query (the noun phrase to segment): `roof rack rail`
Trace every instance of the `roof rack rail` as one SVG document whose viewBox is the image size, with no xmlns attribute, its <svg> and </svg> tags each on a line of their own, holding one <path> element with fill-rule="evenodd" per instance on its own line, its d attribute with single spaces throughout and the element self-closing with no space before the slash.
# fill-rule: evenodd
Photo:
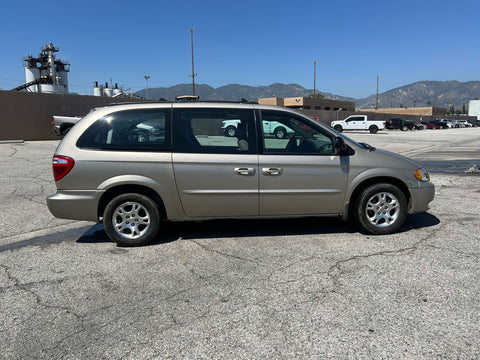
<svg viewBox="0 0 480 360">
<path fill-rule="evenodd" d="M 240 103 L 249 104 L 258 104 L 258 102 L 253 101 L 249 101 L 245 99 L 237 100 L 199 100 L 195 101 L 175 100 L 172 101 L 163 99 L 157 100 L 142 101 L 122 102 L 105 104 L 104 107 L 113 106 L 124 105 L 141 104 L 145 104 L 168 103 L 188 103 L 192 102 L 199 103 L 229 103 L 236 104 Z"/>
</svg>

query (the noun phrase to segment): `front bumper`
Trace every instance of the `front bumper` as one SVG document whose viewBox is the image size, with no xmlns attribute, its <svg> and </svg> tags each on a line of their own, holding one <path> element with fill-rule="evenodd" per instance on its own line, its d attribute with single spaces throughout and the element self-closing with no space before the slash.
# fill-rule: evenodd
<svg viewBox="0 0 480 360">
<path fill-rule="evenodd" d="M 426 183 L 422 183 L 420 188 L 410 189 L 411 194 L 411 198 L 409 210 L 409 214 L 413 214 L 415 213 L 427 211 L 429 208 L 429 203 L 434 200 L 435 192 L 435 188 L 433 183 L 430 182 Z"/>
<path fill-rule="evenodd" d="M 78 190 L 72 191 L 58 190 L 56 194 L 51 195 L 47 197 L 47 205 L 51 213 L 57 218 L 79 220 L 98 222 L 98 206 L 100 198 L 104 191 L 84 191 Z"/>
</svg>

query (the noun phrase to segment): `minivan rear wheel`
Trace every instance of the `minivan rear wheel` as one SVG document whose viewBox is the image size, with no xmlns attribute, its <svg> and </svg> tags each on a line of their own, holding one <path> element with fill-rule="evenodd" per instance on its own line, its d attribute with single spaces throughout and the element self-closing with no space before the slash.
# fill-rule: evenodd
<svg viewBox="0 0 480 360">
<path fill-rule="evenodd" d="M 407 201 L 405 196 L 401 190 L 394 185 L 386 183 L 378 183 L 370 186 L 364 189 L 356 199 L 353 211 L 355 220 L 362 231 L 370 234 L 379 235 L 388 234 L 394 232 L 400 228 L 404 222 L 407 214 Z"/>
<path fill-rule="evenodd" d="M 158 232 L 161 224 L 161 221 L 157 204 L 151 199 L 145 195 L 133 193 L 128 193 L 117 196 L 109 202 L 105 209 L 103 218 L 104 228 L 109 238 L 120 245 L 125 246 L 136 246 L 143 245 L 154 239 Z"/>
</svg>

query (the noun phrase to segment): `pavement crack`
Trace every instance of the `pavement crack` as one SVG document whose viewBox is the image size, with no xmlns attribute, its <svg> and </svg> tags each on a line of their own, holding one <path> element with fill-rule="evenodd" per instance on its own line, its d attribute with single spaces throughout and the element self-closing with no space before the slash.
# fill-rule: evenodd
<svg viewBox="0 0 480 360">
<path fill-rule="evenodd" d="M 443 247 L 431 245 L 432 244 L 427 244 L 426 247 L 432 248 L 453 253 L 465 256 L 466 257 L 480 258 L 480 253 L 472 253 L 456 250 L 451 249 Z"/>
<path fill-rule="evenodd" d="M 21 283 L 17 277 L 13 276 L 10 268 L 6 265 L 0 264 L 0 267 L 3 268 L 8 278 L 14 285 L 10 287 L 16 289 L 21 290 L 29 294 L 34 299 L 35 303 L 44 308 L 45 309 L 53 309 L 60 310 L 72 315 L 80 321 L 82 321 L 81 316 L 74 311 L 68 307 L 51 305 L 44 303 L 41 298 L 32 288 L 37 285 L 46 284 L 60 284 L 66 279 L 60 279 L 52 281 L 47 281 L 49 280 L 42 281 L 25 283 Z M 7 288 L 3 286 L 2 290 L 6 290 Z"/>
<path fill-rule="evenodd" d="M 246 258 L 226 253 L 213 249 L 209 248 L 209 247 L 202 244 L 197 241 L 193 240 L 188 240 L 191 242 L 195 243 L 195 244 L 203 249 L 208 252 L 217 254 L 225 257 L 232 258 L 243 261 L 253 263 L 259 266 L 264 266 L 256 261 Z"/>
<path fill-rule="evenodd" d="M 345 259 L 337 261 L 334 265 L 331 266 L 327 272 L 327 275 L 332 278 L 335 285 L 338 285 L 337 281 L 339 277 L 343 274 L 342 265 L 343 265 L 352 261 L 360 260 L 380 256 L 395 256 L 400 255 L 402 256 L 417 251 L 421 245 L 433 237 L 435 237 L 437 232 L 438 232 L 445 226 L 447 222 L 444 222 L 439 226 L 423 238 L 416 242 L 411 246 L 398 249 L 380 251 L 369 254 L 361 255 L 355 255 Z"/>
<path fill-rule="evenodd" d="M 12 153 L 7 155 L 6 154 L 6 158 L 13 158 L 16 153 L 17 155 L 18 149 L 12 146 L 12 147 L 9 148 L 12 150 Z"/>
</svg>

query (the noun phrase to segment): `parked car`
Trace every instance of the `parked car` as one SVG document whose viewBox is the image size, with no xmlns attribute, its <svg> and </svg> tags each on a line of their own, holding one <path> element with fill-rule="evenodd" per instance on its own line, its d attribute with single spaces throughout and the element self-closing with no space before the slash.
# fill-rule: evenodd
<svg viewBox="0 0 480 360">
<path fill-rule="evenodd" d="M 263 123 L 263 127 L 266 134 L 273 135 L 278 138 L 282 139 L 295 133 L 293 130 L 281 123 L 275 122 L 269 122 L 267 121 Z M 238 124 L 241 123 L 241 120 L 237 119 L 235 120 L 228 120 L 222 121 L 222 129 L 226 137 L 237 137 L 238 133 Z"/>
<path fill-rule="evenodd" d="M 56 116 L 53 116 L 51 121 L 52 125 L 52 130 L 58 135 L 64 135 L 82 118 L 80 117 L 60 116 L 54 115 Z"/>
<path fill-rule="evenodd" d="M 452 123 L 451 122 L 435 120 L 433 120 L 430 122 L 437 125 L 442 129 L 448 129 L 452 127 Z"/>
<path fill-rule="evenodd" d="M 402 131 L 412 130 L 416 130 L 415 122 L 410 120 L 406 120 L 399 118 L 389 118 L 385 120 L 385 125 L 387 129 L 399 129 Z"/>
<path fill-rule="evenodd" d="M 438 120 L 435 120 L 436 122 L 442 126 L 442 128 L 454 128 L 455 126 L 454 122 L 452 120 L 446 119 L 442 119 Z"/>
<path fill-rule="evenodd" d="M 470 121 L 464 120 L 458 120 L 462 125 L 463 123 L 463 127 L 473 127 L 472 123 L 468 122 Z"/>
<path fill-rule="evenodd" d="M 416 130 L 422 130 L 426 129 L 426 127 L 423 123 L 416 121 L 414 121 L 414 125 Z"/>
<path fill-rule="evenodd" d="M 336 131 L 341 132 L 344 130 L 367 130 L 371 133 L 376 133 L 380 130 L 385 129 L 385 121 L 381 121 L 369 120 L 368 119 L 367 115 L 352 115 L 343 120 L 333 121 L 331 123 L 331 127 L 335 129 Z"/>
<path fill-rule="evenodd" d="M 287 108 L 254 104 L 185 102 L 169 103 L 156 103 L 107 106 L 91 112 L 76 124 L 58 145 L 52 163 L 57 192 L 47 198 L 48 207 L 54 216 L 61 218 L 102 222 L 107 235 L 119 244 L 129 246 L 144 244 L 154 239 L 162 228 L 162 221 L 179 221 L 236 218 L 278 218 L 308 216 L 337 216 L 346 221 L 353 220 L 363 233 L 380 235 L 395 232 L 402 226 L 407 214 L 426 211 L 434 197 L 434 185 L 430 182 L 428 172 L 417 163 L 404 157 L 362 143 L 358 143 L 301 113 Z M 218 134 L 221 123 L 236 119 L 237 137 Z M 292 131 L 291 137 L 273 137 L 267 124 L 281 124 Z M 164 130 L 139 142 L 137 132 L 146 128 Z"/>
<path fill-rule="evenodd" d="M 442 127 L 442 126 L 432 121 L 428 121 L 426 122 L 422 122 L 422 123 L 426 128 L 427 129 L 441 129 Z"/>
</svg>

